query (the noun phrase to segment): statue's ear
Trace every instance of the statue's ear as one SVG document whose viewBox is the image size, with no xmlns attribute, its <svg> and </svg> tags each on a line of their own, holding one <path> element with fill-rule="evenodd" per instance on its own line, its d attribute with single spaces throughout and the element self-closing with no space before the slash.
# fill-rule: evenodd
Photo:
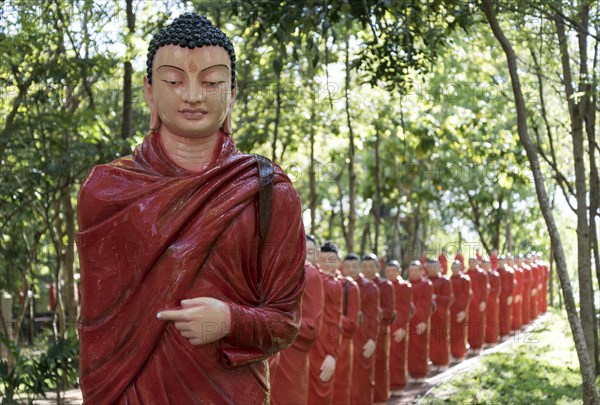
<svg viewBox="0 0 600 405">
<path fill-rule="evenodd" d="M 233 107 L 235 103 L 236 97 L 237 83 L 235 84 L 231 92 L 231 99 L 229 103 L 227 113 L 224 121 L 222 127 L 223 130 L 226 134 L 231 135 L 233 131 L 232 128 L 232 113 Z"/>
<path fill-rule="evenodd" d="M 144 76 L 144 89 L 145 97 L 151 112 L 150 119 L 150 130 L 155 131 L 159 129 L 161 125 L 161 122 L 152 93 L 152 85 L 148 81 L 147 76 Z"/>
</svg>

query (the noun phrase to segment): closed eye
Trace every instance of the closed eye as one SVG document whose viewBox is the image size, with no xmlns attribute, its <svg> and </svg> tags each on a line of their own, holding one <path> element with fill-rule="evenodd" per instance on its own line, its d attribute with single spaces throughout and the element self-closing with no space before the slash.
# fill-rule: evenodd
<svg viewBox="0 0 600 405">
<path fill-rule="evenodd" d="M 182 82 L 180 81 L 176 81 L 162 80 L 165 82 L 172 85 L 180 84 Z"/>
</svg>

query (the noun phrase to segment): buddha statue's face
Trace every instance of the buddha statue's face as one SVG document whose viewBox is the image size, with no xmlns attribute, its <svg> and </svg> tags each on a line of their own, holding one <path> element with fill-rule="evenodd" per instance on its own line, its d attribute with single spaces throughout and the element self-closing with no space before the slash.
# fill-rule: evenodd
<svg viewBox="0 0 600 405">
<path fill-rule="evenodd" d="M 152 85 L 144 78 L 145 95 L 152 112 L 158 115 L 161 123 L 160 130 L 182 137 L 193 138 L 209 137 L 218 132 L 233 104 L 234 94 L 231 89 L 231 62 L 226 50 L 217 46 L 206 46 L 190 49 L 174 45 L 168 45 L 157 49 L 152 65 Z"/>
</svg>

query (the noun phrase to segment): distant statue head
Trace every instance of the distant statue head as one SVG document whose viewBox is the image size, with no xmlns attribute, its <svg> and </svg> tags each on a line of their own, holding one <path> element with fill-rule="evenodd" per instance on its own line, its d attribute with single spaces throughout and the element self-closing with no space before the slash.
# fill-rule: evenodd
<svg viewBox="0 0 600 405">
<path fill-rule="evenodd" d="M 149 45 L 147 57 L 147 74 L 144 80 L 145 95 L 151 110 L 150 129 L 155 130 L 166 130 L 175 135 L 193 138 L 211 136 L 220 129 L 229 134 L 232 132 L 231 123 L 231 112 L 235 99 L 236 78 L 235 71 L 235 52 L 231 40 L 205 17 L 196 13 L 185 13 L 154 35 Z"/>
</svg>

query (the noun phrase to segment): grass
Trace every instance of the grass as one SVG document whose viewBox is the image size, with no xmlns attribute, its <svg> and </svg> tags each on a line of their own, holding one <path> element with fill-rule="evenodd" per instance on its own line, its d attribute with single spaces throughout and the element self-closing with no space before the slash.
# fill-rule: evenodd
<svg viewBox="0 0 600 405">
<path fill-rule="evenodd" d="M 551 311 L 544 320 L 530 327 L 529 332 L 514 336 L 515 343 L 508 350 L 487 355 L 472 369 L 445 382 L 436 387 L 425 396 L 418 399 L 418 404 L 537 404 L 560 404 L 569 405 L 582 403 L 581 381 L 578 362 L 566 314 L 556 311 Z"/>
</svg>

